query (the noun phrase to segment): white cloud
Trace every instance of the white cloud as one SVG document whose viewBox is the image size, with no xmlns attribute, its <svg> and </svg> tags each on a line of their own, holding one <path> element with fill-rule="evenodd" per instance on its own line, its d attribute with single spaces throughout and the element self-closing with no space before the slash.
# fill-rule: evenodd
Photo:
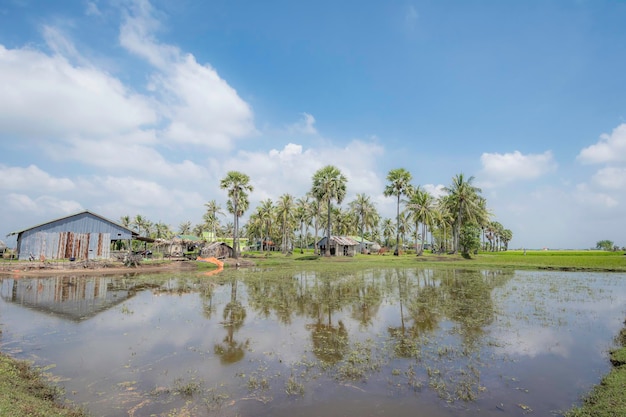
<svg viewBox="0 0 626 417">
<path fill-rule="evenodd" d="M 607 189 L 618 190 L 622 190 L 626 191 L 626 168 L 611 167 L 607 167 L 601 169 L 593 175 L 592 180 L 593 182 L 603 188 Z"/>
<path fill-rule="evenodd" d="M 159 95 L 164 116 L 170 121 L 163 133 L 165 138 L 171 141 L 198 145 L 227 150 L 231 148 L 233 139 L 247 137 L 255 134 L 252 111 L 248 104 L 238 96 L 237 92 L 209 65 L 200 65 L 192 54 L 183 54 L 176 46 L 159 43 L 152 34 L 160 25 L 153 16 L 153 10 L 148 1 L 135 1 L 120 30 L 120 43 L 128 50 L 147 60 L 155 67 L 156 71 L 152 76 L 149 88 Z"/>
<path fill-rule="evenodd" d="M 615 196 L 602 192 L 598 192 L 585 183 L 581 183 L 576 186 L 576 191 L 574 195 L 576 202 L 581 205 L 591 207 L 597 209 L 618 207 L 619 203 Z"/>
<path fill-rule="evenodd" d="M 250 197 L 255 201 L 259 201 L 269 198 L 274 199 L 287 192 L 299 198 L 310 190 L 312 177 L 316 170 L 328 164 L 337 166 L 348 179 L 348 192 L 350 196 L 360 193 L 366 193 L 373 196 L 383 193 L 383 181 L 376 173 L 377 161 L 383 152 L 383 147 L 373 142 L 365 142 L 354 140 L 344 147 L 339 147 L 328 144 L 315 148 L 304 149 L 302 145 L 290 143 L 286 145 L 281 149 L 273 149 L 268 152 L 251 152 L 241 151 L 235 156 L 223 161 L 215 159 L 211 161 L 213 172 L 226 172 L 230 170 L 236 170 L 244 172 L 251 176 L 255 190 Z"/>
<path fill-rule="evenodd" d="M 302 117 L 301 120 L 294 124 L 290 125 L 287 129 L 288 133 L 299 133 L 309 135 L 314 135 L 318 133 L 314 125 L 316 120 L 311 114 L 306 113 L 302 113 Z"/>
<path fill-rule="evenodd" d="M 525 180 L 533 180 L 556 170 L 557 165 L 551 152 L 547 151 L 542 154 L 529 154 L 525 155 L 518 151 L 503 154 L 497 153 L 483 153 L 481 157 L 482 169 L 479 175 L 481 186 L 486 188 L 493 187 L 516 181 Z"/>
<path fill-rule="evenodd" d="M 597 163 L 626 162 L 626 124 L 621 124 L 612 131 L 611 134 L 602 134 L 599 141 L 595 144 L 581 150 L 577 158 L 580 162 L 588 164 Z"/>
<path fill-rule="evenodd" d="M 24 190 L 37 191 L 58 192 L 71 190 L 75 188 L 74 182 L 67 178 L 56 178 L 43 171 L 35 165 L 31 165 L 25 168 L 19 167 L 10 167 L 0 164 L 0 190 Z"/>
<path fill-rule="evenodd" d="M 40 52 L 28 49 L 8 49 L 0 45 L 0 129 L 6 133 L 20 137 L 41 138 L 57 137 L 61 138 L 80 135 L 102 136 L 130 130 L 139 126 L 154 123 L 157 118 L 148 100 L 131 92 L 116 79 L 94 68 L 73 66 L 62 56 L 50 56 Z"/>
<path fill-rule="evenodd" d="M 446 195 L 448 194 L 444 191 L 445 185 L 440 184 L 436 185 L 432 184 L 426 184 L 421 187 L 430 194 L 436 199 Z"/>
<path fill-rule="evenodd" d="M 5 198 L 7 206 L 12 209 L 20 212 L 23 218 L 26 213 L 34 213 L 39 215 L 46 214 L 48 220 L 56 215 L 64 215 L 74 213 L 83 210 L 82 205 L 76 201 L 70 200 L 65 200 L 52 196 L 46 195 L 33 198 L 24 194 L 10 193 Z M 28 225 L 23 226 L 28 227 Z"/>
</svg>

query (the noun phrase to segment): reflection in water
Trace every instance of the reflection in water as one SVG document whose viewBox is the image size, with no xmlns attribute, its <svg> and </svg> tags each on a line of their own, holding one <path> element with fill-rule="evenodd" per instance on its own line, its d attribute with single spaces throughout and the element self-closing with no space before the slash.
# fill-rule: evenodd
<svg viewBox="0 0 626 417">
<path fill-rule="evenodd" d="M 220 359 L 223 364 L 231 364 L 240 361 L 244 357 L 249 341 L 238 342 L 234 337 L 236 331 L 243 325 L 246 315 L 246 311 L 241 302 L 237 300 L 237 280 L 233 278 L 230 283 L 230 301 L 225 305 L 223 313 L 223 325 L 227 331 L 227 335 L 220 344 L 216 344 L 214 349 L 216 354 L 220 356 Z"/>
<path fill-rule="evenodd" d="M 17 279 L 3 279 L 0 291 L 2 299 L 46 313 L 52 313 L 64 318 L 75 321 L 81 321 L 89 318 L 102 311 L 121 303 L 134 295 L 137 290 L 145 289 L 144 285 L 136 288 L 139 283 L 112 278 L 92 277 L 57 277 L 46 279 L 29 278 Z"/>
<path fill-rule="evenodd" d="M 319 271 L 226 270 L 216 277 L 159 275 L 127 278 L 68 277 L 39 279 L 0 279 L 2 347 L 20 345 L 20 353 L 42 365 L 57 364 L 55 371 L 73 398 L 100 416 L 155 415 L 315 415 L 319 403 L 333 404 L 331 415 L 353 415 L 355 403 L 369 402 L 364 415 L 413 415 L 416 409 L 428 409 L 431 416 L 440 417 L 462 413 L 468 416 L 523 416 L 525 411 L 519 404 L 533 408 L 535 415 L 549 415 L 552 410 L 568 408 L 588 386 L 596 381 L 594 372 L 600 372 L 606 364 L 602 353 L 620 327 L 626 294 L 624 275 L 474 271 L 443 269 L 391 268 L 334 273 Z"/>
</svg>

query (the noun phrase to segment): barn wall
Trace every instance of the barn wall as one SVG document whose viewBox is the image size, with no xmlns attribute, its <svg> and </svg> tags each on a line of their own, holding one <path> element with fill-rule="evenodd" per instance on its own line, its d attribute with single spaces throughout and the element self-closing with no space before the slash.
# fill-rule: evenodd
<svg viewBox="0 0 626 417">
<path fill-rule="evenodd" d="M 44 257 L 48 259 L 105 259 L 110 257 L 110 245 L 112 240 L 131 239 L 130 231 L 89 213 L 81 213 L 81 214 L 52 222 L 24 231 L 18 237 L 18 245 L 19 259 L 28 259 L 31 254 L 37 259 Z"/>
</svg>

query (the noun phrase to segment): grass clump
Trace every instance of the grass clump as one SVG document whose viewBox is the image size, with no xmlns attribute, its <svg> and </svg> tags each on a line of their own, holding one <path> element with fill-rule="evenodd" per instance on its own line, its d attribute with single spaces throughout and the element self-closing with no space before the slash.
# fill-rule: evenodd
<svg viewBox="0 0 626 417">
<path fill-rule="evenodd" d="M 13 359 L 0 353 L 0 417 L 84 417 L 88 415 L 84 410 L 62 402 L 63 391 L 59 388 L 46 382 L 43 377 L 42 373 L 27 362 Z"/>
</svg>

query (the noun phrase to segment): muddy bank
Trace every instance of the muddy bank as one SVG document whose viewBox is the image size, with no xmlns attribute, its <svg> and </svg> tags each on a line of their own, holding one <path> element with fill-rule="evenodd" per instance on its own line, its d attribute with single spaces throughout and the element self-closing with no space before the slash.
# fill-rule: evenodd
<svg viewBox="0 0 626 417">
<path fill-rule="evenodd" d="M 75 274 L 86 275 L 95 274 L 100 275 L 107 274 L 119 274 L 175 271 L 186 270 L 195 270 L 197 266 L 195 261 L 147 261 L 139 263 L 137 266 L 127 267 L 121 262 L 100 260 L 96 261 L 90 260 L 91 261 L 63 262 L 45 262 L 35 261 L 31 262 L 19 261 L 12 261 L 0 262 L 0 275 L 23 276 L 47 276 L 57 274 Z"/>
</svg>

